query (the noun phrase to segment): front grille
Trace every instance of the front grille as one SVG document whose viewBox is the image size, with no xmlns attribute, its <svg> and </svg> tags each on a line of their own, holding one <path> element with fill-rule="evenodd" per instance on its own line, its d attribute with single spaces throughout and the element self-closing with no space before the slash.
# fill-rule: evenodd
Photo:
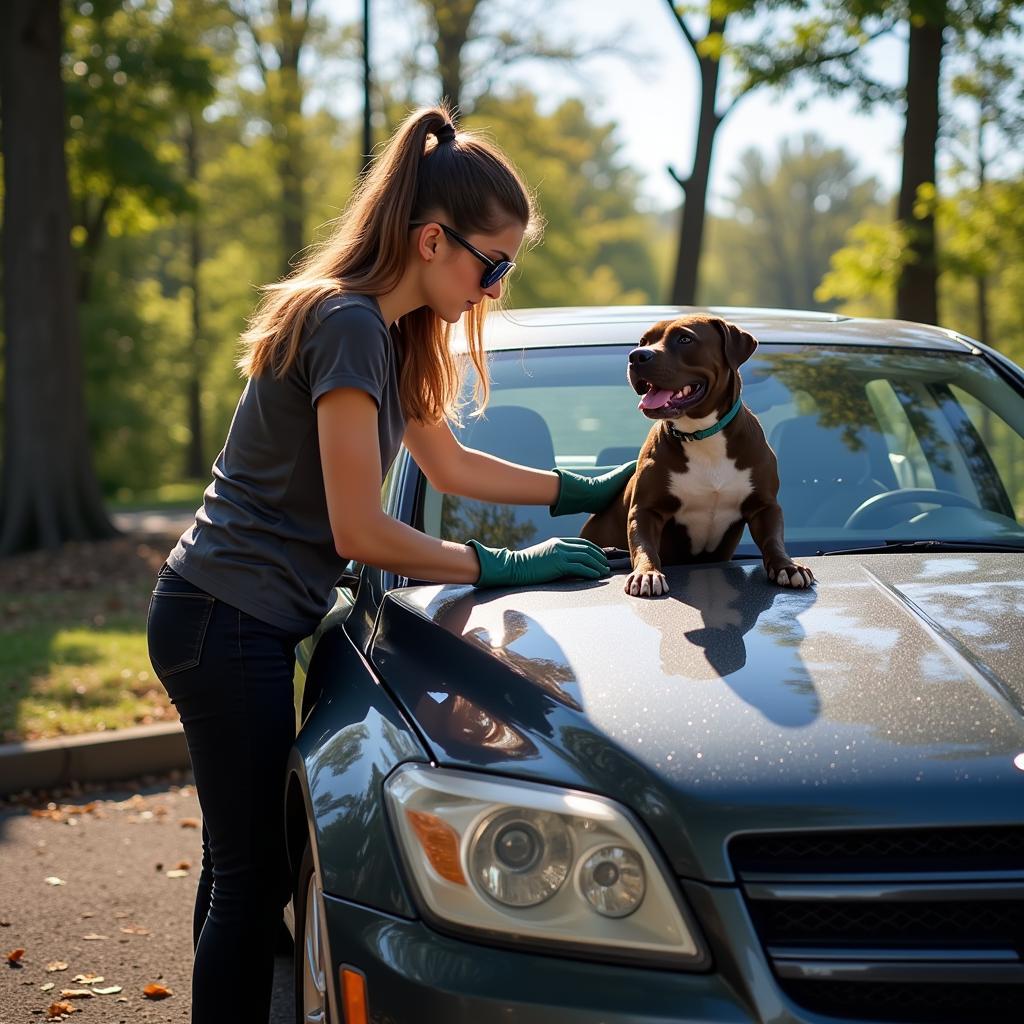
<svg viewBox="0 0 1024 1024">
<path fill-rule="evenodd" d="M 977 829 L 936 830 L 880 830 L 861 833 L 756 835 L 739 837 L 730 842 L 730 854 L 734 867 L 740 872 L 801 872 L 812 873 L 992 871 L 1019 870 L 1024 867 L 1024 828 L 1014 826 Z"/>
<path fill-rule="evenodd" d="M 878 984 L 866 982 L 825 983 L 804 981 L 792 983 L 788 990 L 792 998 L 806 1008 L 818 1013 L 844 1018 L 854 1017 L 859 1020 L 915 1022 L 922 1024 L 964 1024 L 969 1021 L 985 1024 L 995 1021 L 1019 1024 L 1024 1013 L 1021 1003 L 1021 989 L 1019 985 L 992 985 L 981 988 L 977 986 L 938 983 L 929 985 L 909 984 Z"/>
<path fill-rule="evenodd" d="M 781 987 L 797 1004 L 815 1012 L 864 1021 L 960 1024 L 973 1017 L 989 1024 L 1020 1024 L 1024 1013 L 1024 827 L 978 829 L 882 831 L 741 836 L 729 843 L 729 856 L 741 882 L 750 916 Z"/>
<path fill-rule="evenodd" d="M 968 936 L 975 945 L 988 946 L 999 945 L 1012 946 L 1024 936 L 1024 903 L 994 903 L 966 901 L 908 903 L 896 900 L 881 900 L 864 903 L 835 901 L 820 902 L 801 900 L 751 900 L 750 905 L 759 933 L 771 935 L 773 943 L 802 944 L 834 941 L 838 937 L 863 943 L 882 941 L 889 943 L 958 943 Z"/>
</svg>

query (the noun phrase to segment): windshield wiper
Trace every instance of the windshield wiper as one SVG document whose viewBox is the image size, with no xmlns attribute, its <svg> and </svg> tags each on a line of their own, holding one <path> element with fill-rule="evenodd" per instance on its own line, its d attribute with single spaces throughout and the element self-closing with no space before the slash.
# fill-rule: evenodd
<svg viewBox="0 0 1024 1024">
<path fill-rule="evenodd" d="M 883 544 L 852 548 L 828 550 L 817 553 L 824 556 L 835 555 L 881 553 L 916 551 L 927 552 L 1024 552 L 1024 543 L 1018 544 L 1007 543 L 945 540 L 930 539 L 910 541 L 887 541 Z"/>
</svg>

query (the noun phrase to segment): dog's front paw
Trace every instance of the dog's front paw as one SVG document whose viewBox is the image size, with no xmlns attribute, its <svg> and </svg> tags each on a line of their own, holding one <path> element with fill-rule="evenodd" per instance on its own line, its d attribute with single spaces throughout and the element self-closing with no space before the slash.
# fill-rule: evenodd
<svg viewBox="0 0 1024 1024">
<path fill-rule="evenodd" d="M 809 568 L 790 561 L 779 561 L 766 564 L 766 571 L 769 579 L 780 586 L 800 589 L 810 587 L 815 581 L 813 574 Z"/>
<path fill-rule="evenodd" d="M 668 593 L 669 589 L 667 578 L 660 572 L 655 570 L 643 572 L 634 571 L 627 577 L 624 587 L 625 592 L 633 596 L 645 597 L 658 596 Z"/>
</svg>

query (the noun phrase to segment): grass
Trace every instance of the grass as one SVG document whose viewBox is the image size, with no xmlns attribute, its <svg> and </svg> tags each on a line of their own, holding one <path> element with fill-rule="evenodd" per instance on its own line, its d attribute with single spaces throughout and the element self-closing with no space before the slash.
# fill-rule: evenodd
<svg viewBox="0 0 1024 1024">
<path fill-rule="evenodd" d="M 177 510 L 193 511 L 202 504 L 202 496 L 208 481 L 195 480 L 163 485 L 154 489 L 141 490 L 124 487 L 120 488 L 108 498 L 106 505 L 109 511 L 162 510 L 170 511 Z"/>
<path fill-rule="evenodd" d="M 102 543 L 67 545 L 55 554 L 37 553 L 0 561 L 0 742 L 35 739 L 176 720 L 177 714 L 149 664 L 145 632 L 148 601 L 157 569 L 170 545 L 166 539 L 124 537 Z"/>
</svg>

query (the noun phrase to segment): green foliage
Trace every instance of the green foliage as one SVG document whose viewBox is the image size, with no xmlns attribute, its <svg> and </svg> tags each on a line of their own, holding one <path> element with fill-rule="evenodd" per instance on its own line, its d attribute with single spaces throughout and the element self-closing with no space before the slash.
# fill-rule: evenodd
<svg viewBox="0 0 1024 1024">
<path fill-rule="evenodd" d="M 139 488 L 154 487 L 181 474 L 181 451 L 187 441 L 181 356 L 187 334 L 187 296 L 182 293 L 164 295 L 158 277 L 124 273 L 112 268 L 99 274 L 93 300 L 81 310 L 83 333 L 88 340 L 85 356 L 89 424 L 94 443 L 94 463 L 102 487 L 109 492 L 124 484 Z M 120 256 L 132 249 L 143 266 L 147 261 L 139 254 L 141 239 L 125 240 Z"/>
<path fill-rule="evenodd" d="M 75 241 L 94 247 L 105 229 L 114 235 L 151 230 L 162 215 L 186 210 L 190 202 L 176 139 L 178 123 L 184 110 L 200 107 L 213 96 L 213 55 L 196 40 L 193 27 L 158 0 L 139 0 L 129 4 L 103 0 L 66 4 L 66 52 L 63 65 L 69 123 L 67 153 L 76 224 Z"/>
<path fill-rule="evenodd" d="M 941 251 L 940 310 L 942 324 L 977 338 L 981 333 L 978 302 L 978 278 L 984 278 L 987 284 L 987 304 L 991 343 L 1018 361 L 1024 356 L 1024 176 L 987 184 L 984 189 L 966 189 L 936 202 L 936 219 Z M 839 301 L 843 311 L 855 314 L 890 315 L 900 263 L 906 256 L 905 237 L 897 224 L 864 222 L 851 229 L 845 246 L 834 255 L 831 268 L 817 292 L 821 301 Z"/>
<path fill-rule="evenodd" d="M 714 219 L 709 226 L 702 273 L 701 301 L 717 304 L 776 306 L 784 308 L 830 308 L 831 299 L 814 291 L 829 266 L 831 255 L 842 246 L 847 231 L 865 217 L 882 215 L 876 180 L 860 176 L 854 158 L 841 149 L 827 147 L 818 136 L 806 135 L 798 143 L 782 142 L 776 159 L 771 164 L 759 150 L 749 149 L 740 157 L 739 167 L 732 177 L 731 217 Z"/>
<path fill-rule="evenodd" d="M 890 316 L 894 306 L 896 285 L 901 267 L 908 251 L 905 230 L 896 222 L 865 221 L 851 228 L 847 236 L 847 243 L 833 255 L 830 268 L 815 293 L 820 302 L 836 303 L 841 311 L 851 315 Z"/>
<path fill-rule="evenodd" d="M 648 242 L 648 219 L 637 212 L 639 184 L 636 174 L 621 161 L 613 124 L 594 124 L 581 100 L 568 99 L 547 116 L 539 112 L 536 96 L 522 89 L 510 97 L 482 104 L 466 126 L 485 128 L 507 150 L 535 191 L 546 225 L 543 244 L 521 257 L 522 272 L 517 271 L 510 291 L 509 304 L 523 306 L 651 301 L 657 293 L 659 281 Z"/>
<path fill-rule="evenodd" d="M 1019 0 L 818 0 L 812 5 L 803 0 L 775 0 L 770 6 L 784 15 L 771 19 L 758 39 L 735 47 L 734 53 L 748 87 L 760 84 L 778 85 L 791 81 L 794 73 L 806 75 L 831 95 L 855 95 L 864 109 L 878 102 L 893 103 L 901 98 L 905 90 L 892 86 L 874 71 L 868 43 L 909 23 L 946 26 L 946 48 L 959 48 L 974 58 L 980 45 L 1020 31 L 1022 10 Z"/>
</svg>

